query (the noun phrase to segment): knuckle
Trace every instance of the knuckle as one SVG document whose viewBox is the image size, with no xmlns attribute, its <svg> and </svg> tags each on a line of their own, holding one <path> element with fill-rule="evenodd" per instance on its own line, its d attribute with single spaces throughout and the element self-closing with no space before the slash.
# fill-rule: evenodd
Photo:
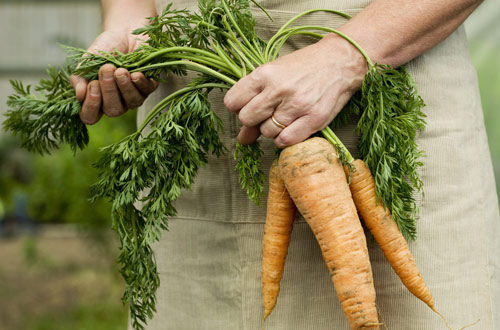
<svg viewBox="0 0 500 330">
<path fill-rule="evenodd" d="M 91 109 L 93 110 L 99 107 L 100 105 L 101 100 L 100 96 L 96 95 L 93 95 L 89 93 L 86 97 L 82 106 L 82 109 Z"/>
<path fill-rule="evenodd" d="M 284 96 L 286 93 L 281 85 L 277 85 L 279 86 L 269 86 L 266 90 L 266 95 L 265 102 L 269 104 L 273 104 L 276 100 L 280 100 L 284 98 Z"/>
<path fill-rule="evenodd" d="M 260 128 L 261 135 L 267 138 L 274 138 L 276 134 L 273 134 L 272 130 L 268 127 L 266 125 L 262 125 Z"/>
<path fill-rule="evenodd" d="M 307 97 L 295 97 L 294 100 L 293 105 L 294 103 L 294 108 L 303 113 L 309 112 L 311 111 L 312 103 Z"/>
<path fill-rule="evenodd" d="M 230 93 L 228 91 L 225 95 L 223 102 L 224 102 L 225 107 L 231 111 L 236 111 L 233 99 Z"/>
<path fill-rule="evenodd" d="M 259 81 L 264 79 L 265 80 L 266 80 L 273 76 L 274 69 L 274 65 L 270 63 L 266 63 L 256 68 L 249 77 L 252 79 Z"/>
<path fill-rule="evenodd" d="M 311 126 L 316 130 L 322 129 L 329 122 L 330 116 L 329 112 L 323 109 L 314 111 L 313 112 L 314 115 L 311 116 Z"/>
<path fill-rule="evenodd" d="M 251 120 L 247 114 L 248 111 L 243 111 L 243 110 L 238 114 L 238 118 L 239 120 L 243 125 L 248 127 L 253 126 Z"/>
<path fill-rule="evenodd" d="M 107 82 L 105 81 L 100 83 L 101 90 L 103 94 L 111 94 L 116 93 L 116 87 L 113 81 Z"/>
<path fill-rule="evenodd" d="M 284 98 L 284 97 L 288 96 L 288 97 L 292 96 L 293 97 L 295 93 L 296 87 L 297 86 L 295 86 L 289 82 L 277 82 L 274 84 L 272 84 L 272 90 L 274 93 L 274 97 Z"/>
<path fill-rule="evenodd" d="M 100 102 L 101 98 L 101 95 L 99 94 L 95 94 L 91 92 L 86 94 L 84 102 L 89 102 L 93 104 L 96 103 Z"/>
<path fill-rule="evenodd" d="M 116 74 L 117 70 L 115 73 L 115 80 L 118 85 L 122 88 L 131 89 L 133 86 L 128 75 L 126 73 L 120 74 Z"/>
<path fill-rule="evenodd" d="M 121 88 L 125 90 L 127 90 L 131 89 L 132 86 L 129 79 L 128 81 L 128 78 L 118 77 L 116 80 L 116 84 Z"/>
</svg>

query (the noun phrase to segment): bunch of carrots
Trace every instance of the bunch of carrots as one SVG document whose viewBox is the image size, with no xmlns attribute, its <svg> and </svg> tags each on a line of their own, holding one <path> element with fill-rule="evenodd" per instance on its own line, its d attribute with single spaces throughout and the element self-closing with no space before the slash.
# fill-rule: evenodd
<svg viewBox="0 0 500 330">
<path fill-rule="evenodd" d="M 424 128 L 423 102 L 416 92 L 412 78 L 403 67 L 397 69 L 374 63 L 356 42 L 337 30 L 323 26 L 293 24 L 304 16 L 322 12 L 350 19 L 348 14 L 329 9 L 311 9 L 298 14 L 289 20 L 268 40 L 258 38 L 249 0 L 199 0 L 200 14 L 167 6 L 161 15 L 149 19 L 149 25 L 134 32 L 150 36 L 146 43 L 133 52 L 125 54 L 115 52 L 94 54 L 70 47 L 70 67 L 48 70 L 49 77 L 33 88 L 13 80 L 14 95 L 9 96 L 6 129 L 20 136 L 24 147 L 40 153 L 48 153 L 66 143 L 74 150 L 84 148 L 89 139 L 87 129 L 78 116 L 81 106 L 69 81 L 69 74 L 77 74 L 89 80 L 97 78 L 99 67 L 107 63 L 126 68 L 131 72 L 144 72 L 147 77 L 160 81 L 167 74 L 185 75 L 188 70 L 198 72 L 199 76 L 155 105 L 136 132 L 105 148 L 96 166 L 100 174 L 92 192 L 94 199 L 105 198 L 112 202 L 113 227 L 120 238 L 120 257 L 121 271 L 126 283 L 123 301 L 129 304 L 132 326 L 141 330 L 156 311 L 155 293 L 160 281 L 151 244 L 159 240 L 162 231 L 168 229 L 168 217 L 176 215 L 174 201 L 194 182 L 198 169 L 205 165 L 210 154 L 218 156 L 226 150 L 219 136 L 223 124 L 212 110 L 208 95 L 212 90 L 229 88 L 254 69 L 277 58 L 288 39 L 301 35 L 321 40 L 323 33 L 334 33 L 351 43 L 366 59 L 368 69 L 361 88 L 331 125 L 340 127 L 353 115 L 361 115 L 355 131 L 360 135 L 359 151 L 366 164 L 353 160 L 328 126 L 322 132 L 328 141 L 315 138 L 286 149 L 272 168 L 265 237 L 262 275 L 266 318 L 276 303 L 296 207 L 306 219 L 318 240 L 346 315 L 352 328 L 379 328 L 375 304 L 375 292 L 365 239 L 357 213 L 361 215 L 395 270 L 409 290 L 434 309 L 433 299 L 418 270 L 403 237 L 416 238 L 416 205 L 411 192 L 422 189 L 417 170 L 421 153 L 415 142 L 416 133 Z M 242 186 L 253 201 L 260 200 L 264 180 L 260 160 L 261 148 L 255 144 L 248 147 L 237 145 L 235 156 Z M 349 185 L 340 160 L 354 170 Z M 375 183 L 367 167 L 373 170 Z"/>
<path fill-rule="evenodd" d="M 311 228 L 317 240 L 345 315 L 352 329 L 378 329 L 381 324 L 378 319 L 375 301 L 375 292 L 365 236 L 359 219 L 358 213 L 376 240 L 393 269 L 410 292 L 425 303 L 435 312 L 442 317 L 434 308 L 434 299 L 420 272 L 404 238 L 389 212 L 377 198 L 374 181 L 369 168 L 363 161 L 350 159 L 351 170 L 348 166 L 343 166 L 337 155 L 337 147 L 345 148 L 338 139 L 326 139 L 315 137 L 285 149 L 272 165 L 269 176 L 269 189 L 265 230 L 263 241 L 262 280 L 262 288 L 265 309 L 264 320 L 268 317 L 276 304 L 295 215 L 297 208 Z M 330 132 L 327 137 L 331 137 L 334 132 Z"/>
</svg>

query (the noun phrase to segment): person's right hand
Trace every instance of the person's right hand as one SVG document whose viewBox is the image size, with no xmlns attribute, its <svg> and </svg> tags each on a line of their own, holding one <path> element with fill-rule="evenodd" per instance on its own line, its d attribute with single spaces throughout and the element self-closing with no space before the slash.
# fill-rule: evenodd
<svg viewBox="0 0 500 330">
<path fill-rule="evenodd" d="M 138 72 L 130 73 L 125 68 L 116 68 L 111 64 L 106 64 L 101 67 L 99 71 L 99 79 L 89 82 L 81 77 L 74 75 L 70 76 L 70 81 L 75 91 L 77 99 L 81 102 L 83 102 L 80 117 L 85 124 L 94 124 L 98 122 L 103 113 L 110 117 L 118 116 L 123 114 L 129 109 L 136 108 L 142 104 L 148 95 L 154 91 L 158 84 L 154 81 L 145 77 L 143 73 Z M 124 29 L 122 30 L 109 30 L 105 31 L 99 35 L 88 49 L 89 52 L 96 53 L 100 51 L 110 52 L 116 50 L 125 53 L 133 51 L 138 47 L 140 43 L 139 36 L 131 34 L 131 29 Z"/>
</svg>

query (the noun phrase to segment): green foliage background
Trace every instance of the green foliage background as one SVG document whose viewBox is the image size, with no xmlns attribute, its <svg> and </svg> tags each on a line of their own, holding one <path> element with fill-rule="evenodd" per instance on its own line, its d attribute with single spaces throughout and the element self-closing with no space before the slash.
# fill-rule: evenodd
<svg viewBox="0 0 500 330">
<path fill-rule="evenodd" d="M 109 229 L 110 217 L 110 206 L 104 199 L 93 203 L 89 203 L 90 191 L 89 186 L 96 181 L 97 173 L 92 164 L 98 159 L 99 149 L 113 142 L 134 131 L 135 127 L 135 111 L 130 111 L 119 119 L 103 120 L 89 129 L 90 139 L 89 146 L 83 150 L 74 154 L 69 148 L 65 147 L 49 156 L 33 155 L 20 150 L 16 139 L 3 135 L 0 144 L 0 197 L 4 202 L 6 211 L 13 208 L 13 195 L 21 193 L 28 197 L 29 205 L 29 214 L 32 219 L 44 223 L 74 223 L 95 229 L 102 228 Z"/>
</svg>

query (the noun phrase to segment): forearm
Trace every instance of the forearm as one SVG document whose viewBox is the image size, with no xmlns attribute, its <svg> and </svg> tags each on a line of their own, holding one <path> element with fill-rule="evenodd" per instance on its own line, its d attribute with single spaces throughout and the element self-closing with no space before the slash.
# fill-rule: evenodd
<svg viewBox="0 0 500 330">
<path fill-rule="evenodd" d="M 376 0 L 339 29 L 358 42 L 374 62 L 390 65 L 396 67 L 406 63 L 436 45 L 452 33 L 474 10 L 482 2 L 478 0 L 448 0 L 444 1 L 426 0 L 417 1 L 413 0 Z"/>
<path fill-rule="evenodd" d="M 157 15 L 154 0 L 101 0 L 102 5 L 103 25 L 103 30 L 115 30 L 128 29 L 132 30 L 145 24 L 146 22 L 145 18 L 155 16 Z"/>
</svg>

